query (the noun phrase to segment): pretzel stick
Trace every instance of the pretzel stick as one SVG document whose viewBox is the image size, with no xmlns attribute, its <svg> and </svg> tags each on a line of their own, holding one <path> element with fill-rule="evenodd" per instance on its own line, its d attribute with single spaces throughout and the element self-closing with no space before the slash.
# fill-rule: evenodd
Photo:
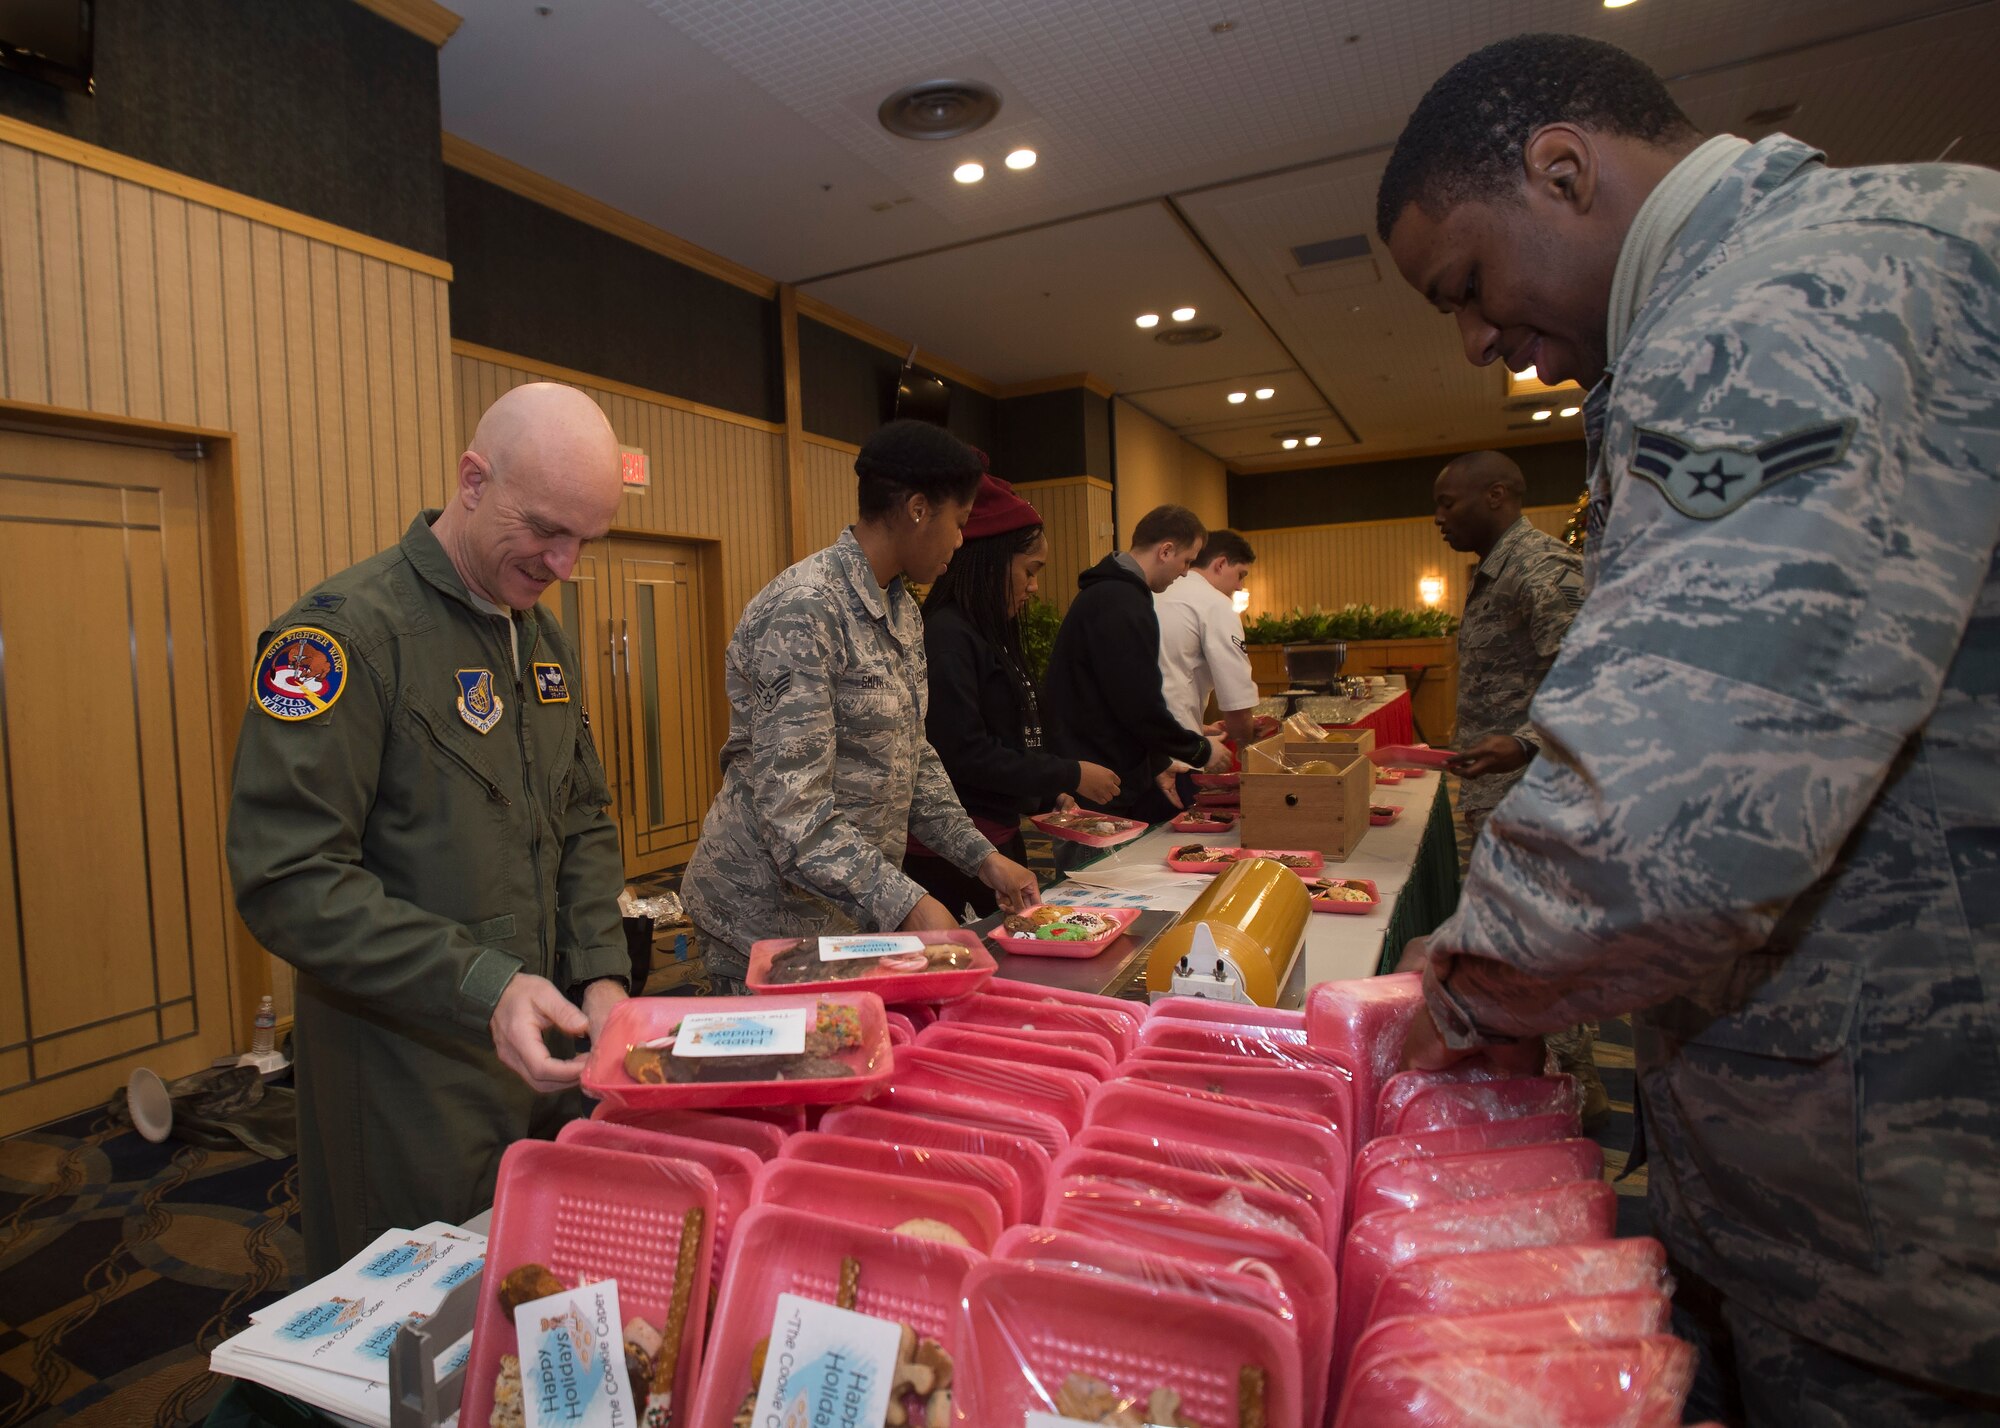
<svg viewBox="0 0 2000 1428">
<path fill-rule="evenodd" d="M 684 1214 L 676 1255 L 674 1285 L 660 1351 L 655 1360 L 646 1413 L 646 1428 L 669 1428 L 673 1418 L 673 1394 L 679 1355 L 684 1338 L 692 1298 L 696 1265 L 705 1225 L 705 1214 L 701 1207 L 692 1207 Z"/>
</svg>

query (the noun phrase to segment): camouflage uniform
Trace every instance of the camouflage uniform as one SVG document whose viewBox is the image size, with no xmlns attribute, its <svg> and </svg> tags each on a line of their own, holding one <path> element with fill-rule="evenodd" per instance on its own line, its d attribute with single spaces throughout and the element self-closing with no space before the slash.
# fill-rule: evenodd
<svg viewBox="0 0 2000 1428">
<path fill-rule="evenodd" d="M 1528 717 L 1529 704 L 1553 661 L 1584 595 L 1580 554 L 1518 517 L 1477 567 L 1457 637 L 1459 677 L 1455 742 L 1460 749 L 1495 733 L 1535 743 Z M 1458 812 L 1461 867 L 1465 865 L 1484 820 L 1521 775 L 1517 771 L 1461 780 Z"/>
<path fill-rule="evenodd" d="M 1488 821 L 1457 913 L 1434 936 L 1429 1005 L 1456 1046 L 1638 1008 L 1638 1080 L 1649 1142 L 1651 1214 L 1675 1255 L 1743 1313 L 1822 1349 L 1959 1394 L 2000 1395 L 2000 789 L 2000 396 L 2000 175 L 1956 165 L 1831 170 L 1806 146 L 1776 135 L 1743 154 L 1692 212 L 1589 407 L 1594 532 L 1585 556 L 1592 589 L 1531 709 L 1542 753 Z"/>
<path fill-rule="evenodd" d="M 681 889 L 689 915 L 701 933 L 711 976 L 740 982 L 756 939 L 896 928 L 926 894 L 900 867 L 909 833 L 963 871 L 973 874 L 994 849 L 966 816 L 924 731 L 928 681 L 921 619 L 916 603 L 898 580 L 885 593 L 876 583 L 865 555 L 850 529 L 835 544 L 784 571 L 747 605 L 727 649 L 725 674 L 732 721 L 722 753 L 723 779 Z"/>
</svg>

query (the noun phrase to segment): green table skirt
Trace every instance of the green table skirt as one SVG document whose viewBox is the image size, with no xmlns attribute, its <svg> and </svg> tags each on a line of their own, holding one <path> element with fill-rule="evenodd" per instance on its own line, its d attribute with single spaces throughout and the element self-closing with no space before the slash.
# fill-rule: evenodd
<svg viewBox="0 0 2000 1428">
<path fill-rule="evenodd" d="M 1431 933 L 1456 910 L 1460 888 L 1456 838 L 1449 796 L 1442 788 L 1433 802 L 1410 877 L 1404 886 L 1390 917 L 1376 974 L 1391 972 L 1410 939 Z"/>
</svg>

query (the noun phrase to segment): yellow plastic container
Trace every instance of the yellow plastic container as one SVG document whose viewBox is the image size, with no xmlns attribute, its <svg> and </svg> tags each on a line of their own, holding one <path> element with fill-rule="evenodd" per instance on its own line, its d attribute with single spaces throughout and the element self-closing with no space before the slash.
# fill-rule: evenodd
<svg viewBox="0 0 2000 1428">
<path fill-rule="evenodd" d="M 1150 948 L 1146 983 L 1150 994 L 1171 993 L 1176 966 L 1189 954 L 1197 926 L 1206 922 L 1221 955 L 1237 970 L 1252 1001 L 1261 1006 L 1274 1007 L 1302 949 L 1304 933 L 1312 914 L 1309 890 L 1296 872 L 1273 860 L 1260 858 L 1237 863 L 1216 879 Z"/>
</svg>

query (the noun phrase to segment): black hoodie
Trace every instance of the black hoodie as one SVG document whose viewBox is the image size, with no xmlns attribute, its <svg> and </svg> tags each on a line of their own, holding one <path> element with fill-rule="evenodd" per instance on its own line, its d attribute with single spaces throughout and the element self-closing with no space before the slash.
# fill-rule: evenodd
<svg viewBox="0 0 2000 1428">
<path fill-rule="evenodd" d="M 1121 564 L 1114 553 L 1078 577 L 1079 592 L 1059 628 L 1047 675 L 1047 712 L 1056 748 L 1063 754 L 1109 767 L 1121 779 L 1121 795 L 1105 808 L 1110 812 L 1132 807 L 1151 790 L 1153 778 L 1174 758 L 1200 769 L 1208 760 L 1207 736 L 1181 726 L 1165 704 L 1159 661 L 1160 639 L 1153 593 L 1140 576 Z"/>
</svg>

